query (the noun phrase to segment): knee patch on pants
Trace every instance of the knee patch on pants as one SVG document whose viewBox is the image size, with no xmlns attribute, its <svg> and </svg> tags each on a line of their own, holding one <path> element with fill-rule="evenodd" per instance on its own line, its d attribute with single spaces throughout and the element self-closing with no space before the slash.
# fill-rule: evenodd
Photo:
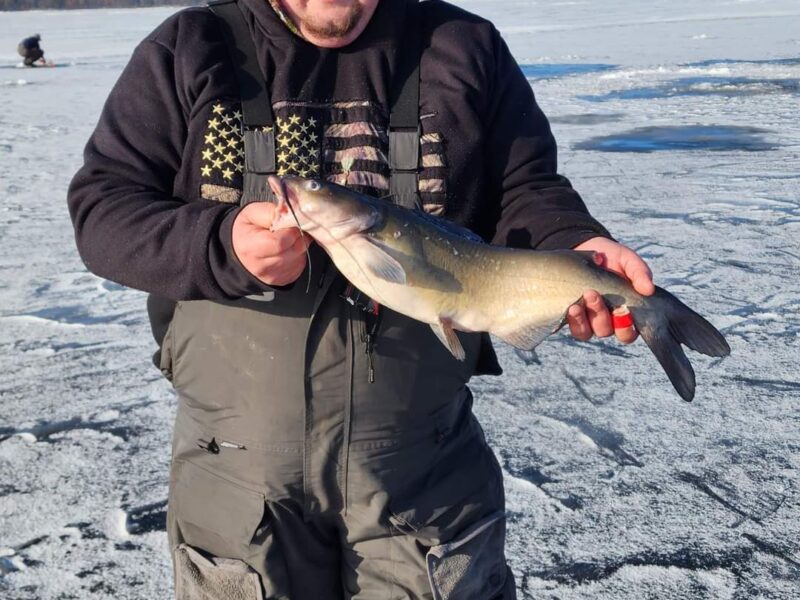
<svg viewBox="0 0 800 600">
<path fill-rule="evenodd" d="M 505 530 L 505 515 L 501 511 L 489 516 L 468 529 L 455 539 L 445 544 L 431 547 L 425 557 L 434 600 L 481 599 L 490 599 L 499 598 L 506 586 L 507 570 L 504 554 Z"/>
<path fill-rule="evenodd" d="M 213 600 L 242 600 L 283 599 L 289 597 L 288 582 L 284 559 L 276 545 L 264 496 L 189 462 L 182 462 L 174 465 L 168 521 L 175 569 L 176 591 L 179 600 L 194 600 L 198 598 Z"/>
<path fill-rule="evenodd" d="M 259 576 L 255 571 L 242 561 L 209 556 L 185 544 L 182 544 L 176 548 L 174 555 L 175 567 L 175 588 L 177 600 L 195 600 L 199 599 L 212 600 L 264 600 Z"/>
</svg>

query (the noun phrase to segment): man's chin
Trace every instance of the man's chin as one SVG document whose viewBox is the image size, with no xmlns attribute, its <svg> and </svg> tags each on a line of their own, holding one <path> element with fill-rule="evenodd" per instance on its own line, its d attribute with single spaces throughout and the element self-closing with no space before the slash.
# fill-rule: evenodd
<svg viewBox="0 0 800 600">
<path fill-rule="evenodd" d="M 329 19 L 324 19 L 320 18 L 312 20 L 306 20 L 302 22 L 302 29 L 308 34 L 316 38 L 324 39 L 337 40 L 345 39 L 349 37 L 359 24 L 362 14 L 362 10 L 360 4 L 356 4 L 351 7 L 347 8 L 345 14 L 333 16 Z"/>
</svg>

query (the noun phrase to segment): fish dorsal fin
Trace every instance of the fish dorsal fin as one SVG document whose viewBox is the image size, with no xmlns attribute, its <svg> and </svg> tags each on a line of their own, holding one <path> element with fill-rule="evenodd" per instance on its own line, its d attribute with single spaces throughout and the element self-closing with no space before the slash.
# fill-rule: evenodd
<svg viewBox="0 0 800 600">
<path fill-rule="evenodd" d="M 444 320 L 440 318 L 439 322 L 431 324 L 431 328 L 438 338 L 450 351 L 457 360 L 462 361 L 465 359 L 465 352 L 456 333 L 448 320 Z"/>
<path fill-rule="evenodd" d="M 546 315 L 540 318 L 536 321 L 527 323 L 514 329 L 495 333 L 499 338 L 518 349 L 528 351 L 532 350 L 548 337 L 560 329 L 565 322 L 566 310 L 556 314 Z"/>
<path fill-rule="evenodd" d="M 485 241 L 479 236 L 469 229 L 446 219 L 432 215 L 419 209 L 404 209 L 411 211 L 416 217 L 432 226 L 439 228 L 450 234 L 475 243 L 485 244 Z"/>
<path fill-rule="evenodd" d="M 359 245 L 358 250 L 362 255 L 363 265 L 366 269 L 368 273 L 385 281 L 398 284 L 405 285 L 407 281 L 406 273 L 402 265 L 394 258 L 387 253 L 380 245 L 365 237 Z"/>
</svg>

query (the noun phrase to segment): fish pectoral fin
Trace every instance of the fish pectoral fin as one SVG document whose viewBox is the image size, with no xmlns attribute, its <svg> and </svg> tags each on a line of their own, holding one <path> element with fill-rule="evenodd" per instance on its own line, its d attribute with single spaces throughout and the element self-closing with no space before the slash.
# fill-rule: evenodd
<svg viewBox="0 0 800 600">
<path fill-rule="evenodd" d="M 440 319 L 437 323 L 432 323 L 431 328 L 438 338 L 450 351 L 454 357 L 460 361 L 465 360 L 465 352 L 461 343 L 451 323 L 447 320 Z"/>
<path fill-rule="evenodd" d="M 370 274 L 388 282 L 405 285 L 407 282 L 406 272 L 402 265 L 394 258 L 387 253 L 383 248 L 365 238 L 358 246 L 357 250 L 362 256 L 363 264 Z"/>
<path fill-rule="evenodd" d="M 535 322 L 526 324 L 513 330 L 500 333 L 498 332 L 491 332 L 504 341 L 518 349 L 527 351 L 532 350 L 548 337 L 560 329 L 564 324 L 566 312 L 556 316 Z"/>
</svg>

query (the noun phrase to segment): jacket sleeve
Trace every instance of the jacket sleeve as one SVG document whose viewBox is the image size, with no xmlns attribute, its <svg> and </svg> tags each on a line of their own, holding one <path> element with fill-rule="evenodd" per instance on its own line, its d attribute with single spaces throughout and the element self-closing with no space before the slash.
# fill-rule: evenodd
<svg viewBox="0 0 800 600">
<path fill-rule="evenodd" d="M 598 236 L 610 237 L 608 231 L 590 215 L 581 198 L 566 178 L 557 174 L 557 148 L 548 121 L 536 102 L 532 89 L 499 33 L 495 31 L 495 45 L 492 93 L 488 123 L 488 156 L 490 190 L 499 191 L 500 199 L 499 216 L 492 243 L 521 248 L 534 248 L 543 250 L 571 248 L 590 238 Z"/>
<path fill-rule="evenodd" d="M 172 52 L 158 41 L 147 39 L 138 46 L 106 102 L 98 124 L 85 149 L 84 164 L 73 178 L 68 193 L 68 203 L 80 255 L 87 267 L 96 274 L 124 285 L 174 300 L 206 299 L 223 300 L 259 292 L 267 288 L 240 265 L 232 249 L 231 230 L 238 208 L 196 198 L 177 198 L 173 196 L 173 184 L 180 165 L 187 136 L 187 116 L 190 110 Z"/>
</svg>

